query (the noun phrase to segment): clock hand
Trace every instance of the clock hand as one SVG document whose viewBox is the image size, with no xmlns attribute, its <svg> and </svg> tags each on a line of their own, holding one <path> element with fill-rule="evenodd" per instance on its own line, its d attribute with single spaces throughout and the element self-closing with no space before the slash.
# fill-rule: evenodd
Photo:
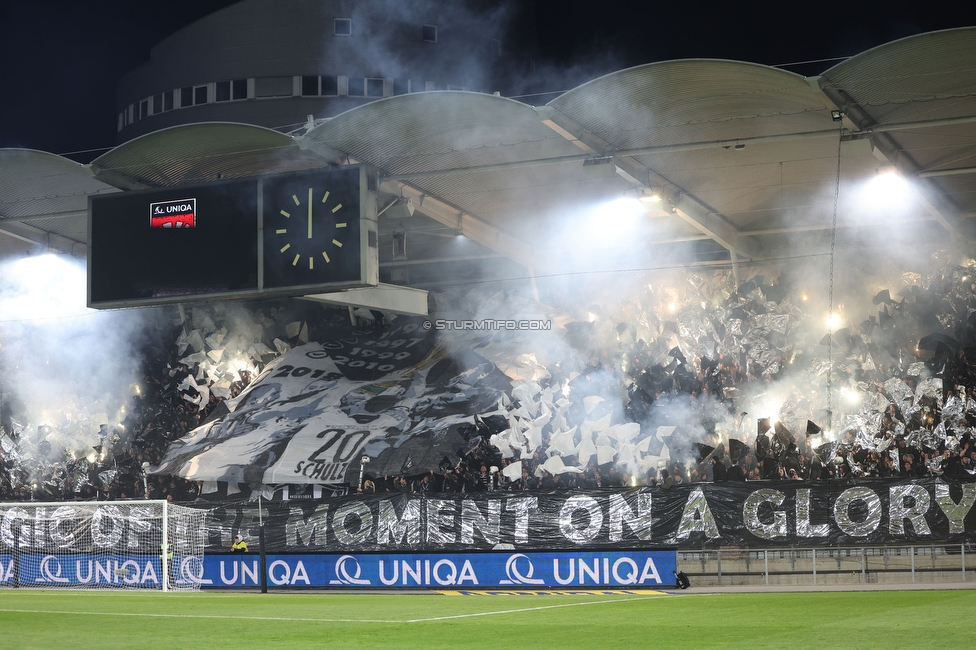
<svg viewBox="0 0 976 650">
<path fill-rule="evenodd" d="M 312 199 L 313 189 L 309 187 L 308 192 L 308 208 L 307 212 L 308 216 L 308 229 L 307 238 L 311 239 L 313 234 L 312 217 Z"/>
</svg>

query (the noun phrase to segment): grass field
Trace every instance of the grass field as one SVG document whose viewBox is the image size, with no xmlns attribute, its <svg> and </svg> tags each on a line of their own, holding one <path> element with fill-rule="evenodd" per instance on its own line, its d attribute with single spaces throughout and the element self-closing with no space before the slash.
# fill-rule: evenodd
<svg viewBox="0 0 976 650">
<path fill-rule="evenodd" d="M 626 595 L 464 596 L 434 594 L 192 593 L 131 593 L 64 591 L 3 590 L 0 594 L 0 648 L 27 648 L 191 648 L 251 650 L 262 648 L 497 648 L 689 648 L 888 648 L 971 647 L 973 633 L 967 622 L 976 607 L 976 590 L 745 594 L 645 593 Z"/>
</svg>

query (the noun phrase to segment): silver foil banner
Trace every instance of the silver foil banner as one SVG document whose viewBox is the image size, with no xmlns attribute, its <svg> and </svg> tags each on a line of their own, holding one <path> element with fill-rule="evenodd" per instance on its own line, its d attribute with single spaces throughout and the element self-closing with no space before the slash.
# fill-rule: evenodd
<svg viewBox="0 0 976 650">
<path fill-rule="evenodd" d="M 763 539 L 771 539 L 787 536 L 788 532 L 786 513 L 780 510 L 774 510 L 772 514 L 772 521 L 768 523 L 761 521 L 759 512 L 762 505 L 767 504 L 780 507 L 787 496 L 779 490 L 770 489 L 762 489 L 754 491 L 746 498 L 743 508 L 743 518 L 746 528 L 753 534 Z"/>
</svg>

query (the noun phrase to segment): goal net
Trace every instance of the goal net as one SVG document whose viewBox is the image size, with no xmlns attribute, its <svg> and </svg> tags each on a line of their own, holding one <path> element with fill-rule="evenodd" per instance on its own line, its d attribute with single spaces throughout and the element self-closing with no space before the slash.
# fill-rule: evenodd
<svg viewBox="0 0 976 650">
<path fill-rule="evenodd" d="M 180 590 L 199 589 L 203 571 L 207 511 L 178 506 L 164 501 L 117 501 L 113 502 L 29 503 L 0 503 L 0 587 L 11 588 L 135 589 Z"/>
</svg>

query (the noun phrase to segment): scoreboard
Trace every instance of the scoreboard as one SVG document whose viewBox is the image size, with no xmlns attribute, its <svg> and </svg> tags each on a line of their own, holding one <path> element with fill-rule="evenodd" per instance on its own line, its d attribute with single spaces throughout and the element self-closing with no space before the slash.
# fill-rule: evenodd
<svg viewBox="0 0 976 650">
<path fill-rule="evenodd" d="M 203 300 L 312 294 L 378 284 L 378 262 L 374 191 L 370 191 L 365 168 L 358 165 L 333 170 L 293 173 L 199 185 L 127 192 L 89 198 L 88 247 L 88 306 L 95 308 L 115 308 Z"/>
</svg>

